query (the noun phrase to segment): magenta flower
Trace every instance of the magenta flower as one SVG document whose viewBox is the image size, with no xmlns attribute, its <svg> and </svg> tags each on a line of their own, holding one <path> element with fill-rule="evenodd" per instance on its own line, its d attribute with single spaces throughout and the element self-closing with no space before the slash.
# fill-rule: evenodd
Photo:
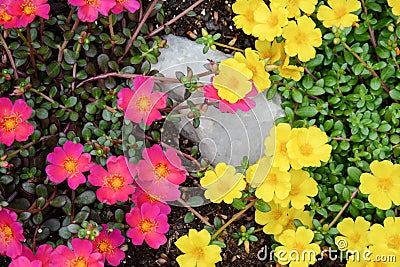
<svg viewBox="0 0 400 267">
<path fill-rule="evenodd" d="M 5 29 L 10 28 L 15 28 L 19 27 L 18 22 L 18 18 L 15 16 L 10 15 L 7 10 L 8 6 L 8 0 L 0 0 L 0 25 L 3 25 Z"/>
<path fill-rule="evenodd" d="M 136 0 L 116 0 L 116 4 L 111 10 L 112 13 L 117 14 L 121 13 L 125 7 L 129 12 L 133 13 L 139 9 L 140 7 L 140 3 Z"/>
<path fill-rule="evenodd" d="M 132 196 L 132 201 L 134 202 L 136 207 L 140 208 L 144 203 L 148 203 L 159 207 L 161 213 L 168 214 L 172 211 L 169 205 L 161 201 L 162 198 L 154 195 L 151 195 L 150 193 L 138 188 L 138 192 L 137 190 Z M 179 192 L 179 196 L 176 198 L 179 198 L 180 194 Z"/>
<path fill-rule="evenodd" d="M 116 5 L 116 1 L 114 0 L 68 0 L 69 3 L 74 6 L 78 6 L 79 7 L 78 12 L 78 17 L 81 21 L 86 22 L 94 22 L 98 17 L 98 15 L 99 11 L 102 15 L 107 16 L 111 8 L 112 8 Z"/>
<path fill-rule="evenodd" d="M 161 245 L 165 244 L 167 240 L 165 236 L 169 229 L 168 219 L 166 214 L 160 213 L 160 209 L 156 206 L 148 203 L 143 203 L 140 209 L 137 207 L 131 209 L 130 213 L 126 214 L 126 221 L 132 228 L 128 230 L 127 235 L 132 240 L 132 244 L 137 245 L 142 245 L 144 240 L 145 240 L 148 245 L 154 249 L 158 249 Z"/>
<path fill-rule="evenodd" d="M 37 15 L 45 19 L 49 19 L 50 6 L 47 2 L 47 0 L 16 0 L 14 1 L 10 1 L 8 6 L 7 11 L 10 15 L 18 17 L 18 23 L 19 27 L 25 27 L 34 20 Z"/>
<path fill-rule="evenodd" d="M 25 122 L 30 116 L 32 112 L 32 108 L 28 106 L 24 100 L 20 99 L 16 100 L 14 106 L 9 98 L 2 97 L 0 100 L 0 143 L 10 146 L 15 140 L 20 141 L 26 141 L 31 134 L 33 133 L 34 129 L 33 125 Z"/>
<path fill-rule="evenodd" d="M 103 255 L 101 253 L 93 251 L 93 245 L 91 241 L 87 240 L 82 240 L 78 238 L 74 238 L 71 243 L 73 250 L 70 250 L 67 246 L 61 245 L 56 248 L 51 255 L 50 262 L 50 266 L 55 267 L 78 267 L 82 266 L 89 267 L 103 267 L 104 265 Z"/>
<path fill-rule="evenodd" d="M 109 234 L 108 228 L 106 224 L 103 224 L 103 229 L 93 242 L 95 252 L 100 252 L 103 256 L 103 260 L 106 259 L 109 264 L 113 266 L 118 266 L 123 259 L 125 258 L 125 254 L 122 250 L 117 247 L 121 246 L 124 243 L 125 239 L 122 235 L 120 230 L 114 230 Z"/>
<path fill-rule="evenodd" d="M 134 80 L 134 86 L 135 90 L 133 91 L 128 88 L 123 88 L 118 94 L 119 99 L 117 103 L 118 103 L 119 107 L 125 110 L 125 116 L 131 120 L 136 123 L 140 123 L 142 120 L 148 126 L 152 124 L 155 120 L 160 120 L 162 116 L 159 110 L 166 107 L 166 102 L 167 94 L 160 92 L 152 92 L 154 86 L 154 82 L 153 78 L 149 77 L 137 76 Z"/>
<path fill-rule="evenodd" d="M 204 97 L 212 101 L 219 101 L 219 106 L 218 106 L 221 112 L 228 112 L 234 114 L 238 109 L 244 111 L 242 112 L 246 112 L 252 109 L 256 104 L 254 101 L 249 98 L 254 96 L 257 95 L 257 90 L 253 84 L 253 89 L 247 94 L 245 98 L 240 100 L 235 103 L 231 103 L 221 98 L 218 94 L 218 90 L 211 84 L 204 86 Z"/>
<path fill-rule="evenodd" d="M 50 180 L 57 183 L 62 183 L 67 177 L 69 187 L 74 190 L 81 184 L 86 182 L 86 177 L 81 173 L 84 172 L 89 171 L 91 158 L 90 154 L 86 153 L 82 154 L 83 148 L 83 144 L 75 144 L 71 141 L 67 141 L 63 146 L 63 148 L 57 146 L 52 153 L 48 154 L 47 159 L 51 164 L 46 167 L 46 172 L 48 175 Z"/>
<path fill-rule="evenodd" d="M 137 182 L 140 187 L 151 195 L 156 197 L 163 201 L 172 201 L 178 199 L 180 196 L 179 185 L 185 181 L 186 177 L 186 169 L 182 166 L 181 161 L 175 150 L 171 148 L 167 149 L 165 153 L 162 150 L 161 146 L 157 145 L 153 145 L 151 148 L 147 148 L 141 153 L 144 160 L 140 160 L 137 165 L 138 173 L 138 178 Z"/>
<path fill-rule="evenodd" d="M 136 175 L 136 168 L 131 163 L 129 167 L 127 165 L 127 159 L 123 156 L 116 157 L 112 155 L 107 161 L 107 166 L 108 172 L 102 167 L 98 165 L 92 167 L 90 171 L 90 175 L 88 176 L 89 182 L 93 185 L 97 186 L 101 186 L 96 193 L 98 199 L 102 202 L 108 204 L 114 204 L 118 201 L 124 202 L 128 200 L 128 196 L 133 193 L 134 193 L 135 189 L 132 184 Z"/>
<path fill-rule="evenodd" d="M 32 266 L 32 267 L 36 266 L 39 262 L 41 264 L 37 266 L 46 267 L 50 266 L 49 264 L 50 260 L 50 256 L 53 250 L 52 246 L 47 244 L 43 244 L 38 247 L 36 251 L 36 255 L 33 254 L 32 250 L 25 246 L 22 247 L 22 253 L 14 258 L 11 265 L 10 266 L 18 267 L 23 266 Z M 25 263 L 25 265 L 21 264 Z"/>
<path fill-rule="evenodd" d="M 22 253 L 22 246 L 21 241 L 24 241 L 25 239 L 23 235 L 23 229 L 21 223 L 16 221 L 17 217 L 16 213 L 5 208 L 0 210 L 0 255 L 6 255 L 12 258 L 14 258 Z"/>
</svg>

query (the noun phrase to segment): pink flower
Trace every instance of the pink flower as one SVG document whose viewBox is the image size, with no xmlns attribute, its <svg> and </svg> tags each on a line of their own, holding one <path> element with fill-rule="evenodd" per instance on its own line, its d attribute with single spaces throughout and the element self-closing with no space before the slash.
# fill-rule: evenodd
<svg viewBox="0 0 400 267">
<path fill-rule="evenodd" d="M 125 116 L 134 122 L 137 123 L 144 121 L 146 125 L 150 125 L 156 120 L 160 120 L 162 116 L 158 109 L 166 108 L 166 101 L 167 95 L 162 92 L 152 92 L 154 86 L 154 82 L 153 78 L 149 77 L 137 76 L 134 80 L 134 88 L 137 89 L 133 91 L 128 88 L 123 88 L 118 94 L 119 99 L 117 103 L 121 108 L 125 109 Z"/>
<path fill-rule="evenodd" d="M 8 6 L 8 0 L 0 0 L 0 25 L 3 25 L 5 29 L 10 28 L 15 28 L 19 27 L 18 22 L 18 18 L 15 16 L 10 15 L 7 10 Z"/>
<path fill-rule="evenodd" d="M 23 235 L 23 229 L 21 223 L 17 222 L 17 217 L 16 213 L 5 208 L 0 211 L 0 255 L 6 255 L 14 259 L 16 256 L 21 254 L 22 250 L 22 246 L 21 241 L 24 241 L 25 239 Z"/>
<path fill-rule="evenodd" d="M 98 17 L 98 15 L 99 11 L 102 15 L 107 16 L 111 8 L 112 8 L 116 5 L 116 1 L 114 0 L 68 0 L 69 3 L 74 6 L 78 6 L 79 7 L 78 12 L 78 17 L 81 21 L 86 22 L 94 22 Z"/>
<path fill-rule="evenodd" d="M 129 167 L 127 165 L 127 159 L 123 156 L 116 157 L 112 155 L 107 161 L 107 166 L 108 172 L 102 167 L 98 165 L 92 167 L 90 171 L 90 175 L 88 176 L 89 182 L 93 185 L 97 186 L 101 186 L 96 193 L 98 199 L 102 202 L 108 204 L 114 204 L 118 201 L 124 202 L 128 200 L 128 196 L 133 193 L 134 193 L 135 189 L 132 185 L 134 178 L 136 175 L 136 168 L 131 163 Z"/>
<path fill-rule="evenodd" d="M 204 97 L 212 101 L 219 101 L 219 108 L 221 112 L 228 112 L 233 114 L 236 113 L 237 109 L 244 111 L 242 112 L 246 112 L 252 109 L 256 104 L 254 101 L 249 98 L 250 97 L 257 95 L 257 91 L 253 84 L 253 89 L 247 94 L 245 98 L 240 100 L 235 103 L 231 103 L 219 97 L 217 89 L 211 84 L 204 86 Z"/>
<path fill-rule="evenodd" d="M 140 208 L 144 203 L 148 203 L 159 207 L 161 213 L 168 214 L 172 211 L 169 205 L 161 201 L 161 197 L 158 197 L 147 192 L 139 188 L 137 192 L 135 192 L 132 196 L 132 200 L 135 204 L 136 207 Z M 176 198 L 179 198 L 180 194 L 179 192 L 179 196 Z"/>
<path fill-rule="evenodd" d="M 91 241 L 87 240 L 82 240 L 78 238 L 74 238 L 71 243 L 73 250 L 71 251 L 67 246 L 61 245 L 56 248 L 51 255 L 50 262 L 50 266 L 55 267 L 79 267 L 83 266 L 88 267 L 103 267 L 104 265 L 103 255 L 97 252 L 93 251 L 93 245 Z"/>
<path fill-rule="evenodd" d="M 0 142 L 8 146 L 10 146 L 15 140 L 20 141 L 26 141 L 31 134 L 33 133 L 34 129 L 33 125 L 25 122 L 30 116 L 32 112 L 32 108 L 28 106 L 24 100 L 20 99 L 16 100 L 14 106 L 9 98 L 2 97 L 0 100 Z"/>
<path fill-rule="evenodd" d="M 148 245 L 154 249 L 158 249 L 161 245 L 165 244 L 167 240 L 165 236 L 169 229 L 168 219 L 166 214 L 160 213 L 160 209 L 156 206 L 148 203 L 143 203 L 140 209 L 136 207 L 131 209 L 130 213 L 126 214 L 126 221 L 132 228 L 127 232 L 127 236 L 131 238 L 132 244 L 137 245 L 142 245 L 144 240 L 145 240 Z"/>
<path fill-rule="evenodd" d="M 125 254 L 122 250 L 117 247 L 121 246 L 124 243 L 125 239 L 122 235 L 120 230 L 114 230 L 109 234 L 108 228 L 106 224 L 103 224 L 103 229 L 93 242 L 94 250 L 96 252 L 100 252 L 103 256 L 103 260 L 106 259 L 110 265 L 114 266 L 118 266 L 123 259 L 125 258 Z"/>
<path fill-rule="evenodd" d="M 90 154 L 86 153 L 82 154 L 83 148 L 83 144 L 75 144 L 71 141 L 67 141 L 63 146 L 63 148 L 57 146 L 52 153 L 48 154 L 47 159 L 51 164 L 46 167 L 46 172 L 48 175 L 50 180 L 57 183 L 62 183 L 67 177 L 69 187 L 74 190 L 81 184 L 86 182 L 86 177 L 81 173 L 84 172 L 89 171 L 91 158 Z"/>
<path fill-rule="evenodd" d="M 180 196 L 179 186 L 178 185 L 184 182 L 186 178 L 186 173 L 185 168 L 181 165 L 181 160 L 178 156 L 175 150 L 171 148 L 167 149 L 165 153 L 162 150 L 161 146 L 157 145 L 153 145 L 151 148 L 147 148 L 141 153 L 144 160 L 140 160 L 137 165 L 138 173 L 138 178 L 137 183 L 143 190 L 150 193 L 150 195 L 155 196 L 163 201 L 172 201 L 178 199 Z"/>
<path fill-rule="evenodd" d="M 22 253 L 14 258 L 11 265 L 10 266 L 18 267 L 23 266 L 29 266 L 33 267 L 35 266 L 46 267 L 50 266 L 49 264 L 50 260 L 50 256 L 53 250 L 52 246 L 47 244 L 43 244 L 38 247 L 38 248 L 36 252 L 36 255 L 33 254 L 32 250 L 25 246 L 22 247 Z M 40 263 L 40 265 L 37 264 Z"/>
<path fill-rule="evenodd" d="M 116 4 L 111 10 L 114 14 L 118 14 L 122 12 L 124 8 L 128 10 L 129 12 L 133 13 L 139 9 L 140 7 L 140 3 L 136 0 L 116 0 Z"/>
<path fill-rule="evenodd" d="M 21 27 L 25 27 L 34 20 L 37 15 L 45 19 L 49 19 L 50 6 L 47 2 L 47 0 L 15 0 L 9 2 L 8 6 L 7 11 L 10 15 L 18 17 L 18 25 Z"/>
</svg>

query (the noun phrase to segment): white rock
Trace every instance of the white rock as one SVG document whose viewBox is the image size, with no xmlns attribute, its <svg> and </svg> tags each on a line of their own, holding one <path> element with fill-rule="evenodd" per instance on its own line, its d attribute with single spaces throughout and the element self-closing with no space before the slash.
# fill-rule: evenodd
<svg viewBox="0 0 400 267">
<path fill-rule="evenodd" d="M 256 162 L 263 154 L 264 148 L 263 141 L 268 136 L 274 120 L 283 115 L 283 111 L 280 105 L 280 100 L 279 96 L 269 102 L 263 94 L 259 94 L 254 99 L 257 106 L 248 112 L 243 112 L 239 111 L 235 114 L 225 113 L 221 113 L 217 108 L 210 106 L 206 112 L 202 114 L 200 126 L 196 129 L 191 126 L 191 122 L 187 117 L 183 117 L 180 122 L 172 122 L 166 121 L 164 126 L 163 141 L 167 143 L 171 141 L 171 136 L 176 137 L 181 134 L 187 138 L 200 143 L 200 151 L 202 156 L 210 160 L 213 166 L 220 162 L 225 162 L 236 166 L 240 165 L 243 156 L 248 156 L 251 164 Z M 204 64 L 208 63 L 207 59 L 211 59 L 215 61 L 220 61 L 231 56 L 218 51 L 211 51 L 204 55 L 202 51 L 203 46 L 184 38 L 169 35 L 166 38 L 170 48 L 161 50 L 161 55 L 157 64 L 153 65 L 153 69 L 158 69 L 166 77 L 175 77 L 175 71 L 181 71 L 185 74 L 187 66 L 193 69 L 194 74 L 200 73 L 205 71 Z M 186 106 L 186 102 L 182 102 L 183 100 L 184 88 L 175 84 L 164 86 L 162 90 L 166 91 L 178 103 L 177 107 Z M 197 93 L 189 99 L 195 103 L 203 103 L 204 97 L 199 93 Z M 210 76 L 201 78 L 202 82 L 209 83 Z M 179 110 L 180 113 L 188 113 L 188 109 Z"/>
</svg>

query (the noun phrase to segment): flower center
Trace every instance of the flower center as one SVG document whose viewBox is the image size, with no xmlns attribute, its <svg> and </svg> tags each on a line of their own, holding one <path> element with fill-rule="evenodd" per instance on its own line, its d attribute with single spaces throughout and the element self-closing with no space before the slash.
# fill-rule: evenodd
<svg viewBox="0 0 400 267">
<path fill-rule="evenodd" d="M 170 172 L 168 166 L 164 163 L 157 163 L 154 168 L 155 173 L 157 177 L 157 178 L 162 179 L 160 178 L 164 179 L 168 176 Z"/>
<path fill-rule="evenodd" d="M 64 160 L 63 165 L 65 171 L 69 174 L 75 174 L 79 171 L 77 170 L 78 164 L 77 159 L 76 159 L 72 157 L 68 157 L 68 158 Z"/>
<path fill-rule="evenodd" d="M 300 187 L 296 185 L 293 185 L 292 183 L 291 188 L 291 189 L 289 193 L 290 196 L 295 196 L 299 195 L 299 194 L 301 191 Z"/>
<path fill-rule="evenodd" d="M 29 1 L 25 1 L 21 6 L 22 12 L 26 15 L 32 15 L 36 13 L 36 7 L 32 2 L 31 0 L 27 0 Z"/>
<path fill-rule="evenodd" d="M 390 187 L 391 189 L 393 185 L 390 179 L 388 178 L 380 178 L 378 182 L 378 189 L 386 192 L 386 191 L 390 190 Z"/>
<path fill-rule="evenodd" d="M 388 244 L 389 248 L 396 249 L 398 249 L 400 245 L 400 236 L 398 235 L 392 235 L 389 237 Z"/>
<path fill-rule="evenodd" d="M 284 154 L 285 156 L 287 152 L 286 143 L 281 143 L 279 147 L 279 149 L 280 153 Z"/>
<path fill-rule="evenodd" d="M 0 240 L 3 244 L 8 245 L 14 237 L 13 230 L 8 225 L 4 224 L 0 226 Z"/>
<path fill-rule="evenodd" d="M 338 8 L 334 9 L 334 13 L 336 17 L 336 18 L 340 19 L 341 18 L 348 13 L 345 6 L 339 6 L 341 7 L 336 7 Z"/>
<path fill-rule="evenodd" d="M 0 123 L 0 127 L 6 132 L 14 132 L 21 120 L 21 115 L 17 114 L 12 114 L 12 115 L 4 117 L 1 121 Z"/>
<path fill-rule="evenodd" d="M 269 183 L 274 185 L 277 184 L 277 175 L 274 173 L 270 173 L 268 176 L 268 181 Z"/>
<path fill-rule="evenodd" d="M 200 258 L 204 257 L 204 249 L 202 247 L 198 247 L 193 250 L 193 254 L 198 258 Z"/>
<path fill-rule="evenodd" d="M 115 190 L 118 190 L 125 186 L 125 184 L 124 177 L 118 174 L 114 174 L 112 175 L 107 177 L 105 183 L 105 185 Z"/>
<path fill-rule="evenodd" d="M 352 241 L 355 243 L 358 243 L 359 242 L 361 237 L 360 233 L 353 233 L 349 235 L 349 237 L 351 240 Z"/>
<path fill-rule="evenodd" d="M 147 192 L 146 197 L 150 203 L 154 204 L 154 203 L 158 202 L 160 198 L 157 196 L 151 195 L 148 193 Z"/>
<path fill-rule="evenodd" d="M 313 148 L 310 144 L 306 143 L 300 146 L 300 153 L 304 156 L 310 156 L 313 152 Z"/>
<path fill-rule="evenodd" d="M 88 267 L 88 263 L 87 259 L 82 256 L 77 256 L 79 257 L 76 257 L 72 260 L 67 262 L 67 267 Z"/>
<path fill-rule="evenodd" d="M 274 211 L 272 211 L 272 217 L 276 220 L 280 219 L 281 215 L 282 217 L 282 212 L 278 210 Z"/>
<path fill-rule="evenodd" d="M 138 226 L 139 230 L 142 234 L 147 234 L 154 231 L 157 227 L 157 222 L 154 221 L 148 218 L 146 218 L 140 222 Z"/>
<path fill-rule="evenodd" d="M 279 20 L 278 16 L 274 15 L 272 15 L 268 17 L 267 23 L 268 25 L 273 27 L 274 26 L 278 25 L 279 21 Z"/>
<path fill-rule="evenodd" d="M 116 0 L 117 4 L 122 4 L 126 2 L 128 0 Z"/>
<path fill-rule="evenodd" d="M 2 23 L 10 21 L 12 18 L 13 17 L 9 15 L 6 10 L 7 5 L 5 4 L 1 4 L 0 7 L 0 23 Z"/>
<path fill-rule="evenodd" d="M 86 4 L 93 6 L 96 6 L 97 8 L 98 4 L 98 0 L 85 0 Z"/>
<path fill-rule="evenodd" d="M 137 109 L 138 109 L 140 113 L 147 113 L 151 108 L 151 101 L 150 97 L 146 96 L 140 96 L 136 101 L 135 105 Z"/>
<path fill-rule="evenodd" d="M 104 254 L 109 254 L 113 252 L 113 247 L 107 239 L 102 239 L 104 240 L 101 240 L 97 243 L 96 247 L 99 253 Z"/>
</svg>

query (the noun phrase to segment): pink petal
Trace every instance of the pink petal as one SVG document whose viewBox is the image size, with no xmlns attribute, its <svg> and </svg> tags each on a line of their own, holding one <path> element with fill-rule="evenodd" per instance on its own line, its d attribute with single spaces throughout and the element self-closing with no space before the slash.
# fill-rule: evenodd
<svg viewBox="0 0 400 267">
<path fill-rule="evenodd" d="M 93 185 L 96 186 L 103 186 L 103 182 L 104 178 L 105 177 L 109 176 L 109 174 L 103 167 L 99 165 L 96 165 L 91 168 L 90 173 L 88 177 L 89 182 Z"/>
<path fill-rule="evenodd" d="M 140 160 L 137 165 L 138 173 L 138 177 L 139 181 L 151 181 L 155 179 L 155 177 L 153 171 L 154 170 L 153 166 L 144 160 Z"/>
<path fill-rule="evenodd" d="M 157 109 L 161 109 L 166 107 L 166 104 L 167 94 L 163 92 L 157 92 L 159 91 L 152 93 L 150 97 L 151 98 L 151 102 L 153 107 L 151 108 Z"/>
<path fill-rule="evenodd" d="M 168 148 L 165 153 L 165 156 L 169 162 L 173 167 L 178 169 L 184 171 L 184 167 L 182 166 L 182 162 L 180 157 L 178 156 L 176 151 L 174 150 L 176 149 Z"/>
<path fill-rule="evenodd" d="M 142 120 L 143 119 L 143 115 L 139 113 L 139 112 L 136 108 L 129 106 L 126 110 L 124 116 L 134 122 L 139 124 Z"/>
<path fill-rule="evenodd" d="M 52 246 L 47 244 L 41 244 L 37 250 L 36 254 L 36 258 L 41 261 L 42 261 L 43 265 L 43 267 L 48 266 L 50 260 L 50 256 L 53 250 Z"/>
<path fill-rule="evenodd" d="M 100 1 L 100 4 L 99 11 L 102 15 L 107 16 L 108 16 L 109 11 L 116 5 L 116 1 L 114 0 L 107 0 L 105 1 Z"/>
<path fill-rule="evenodd" d="M 7 13 L 14 16 L 20 16 L 22 13 L 21 6 L 17 4 L 11 4 L 7 5 Z"/>
<path fill-rule="evenodd" d="M 47 159 L 49 162 L 53 164 L 62 166 L 66 157 L 64 150 L 60 147 L 56 147 L 54 150 L 54 152 L 48 154 Z"/>
<path fill-rule="evenodd" d="M 78 10 L 78 16 L 81 21 L 86 22 L 94 22 L 98 17 L 98 11 L 96 8 L 89 5 L 82 5 Z"/>
<path fill-rule="evenodd" d="M 167 242 L 165 235 L 155 232 L 151 232 L 145 236 L 145 240 L 148 245 L 152 248 L 154 249 L 158 249 L 159 247 Z"/>
<path fill-rule="evenodd" d="M 80 172 L 84 172 L 89 171 L 91 166 L 90 164 L 91 158 L 90 154 L 86 153 L 83 153 L 78 159 L 78 169 Z"/>
<path fill-rule="evenodd" d="M 82 153 L 83 149 L 83 145 L 79 143 L 80 144 L 76 144 L 70 140 L 65 143 L 64 142 L 63 148 L 65 153 L 67 157 L 79 158 Z"/>
<path fill-rule="evenodd" d="M 12 261 L 9 266 L 10 267 L 18 267 L 27 266 L 31 267 L 32 266 L 31 263 L 31 259 L 30 261 L 27 257 L 23 256 L 20 256 L 18 257 L 13 260 Z"/>
<path fill-rule="evenodd" d="M 178 185 L 182 183 L 186 180 L 186 174 L 181 170 L 172 170 L 168 176 L 168 181 L 174 184 Z"/>
<path fill-rule="evenodd" d="M 133 228 L 127 231 L 127 236 L 132 239 L 131 240 L 132 244 L 137 245 L 142 245 L 145 238 L 145 234 L 144 236 L 137 228 Z"/>
<path fill-rule="evenodd" d="M 129 12 L 133 13 L 139 9 L 140 7 L 140 3 L 138 1 L 134 0 L 127 0 L 129 1 L 125 3 L 124 6 Z"/>
<path fill-rule="evenodd" d="M 50 258 L 50 262 L 49 266 L 56 267 L 65 267 L 67 263 L 66 261 L 69 260 L 73 259 L 75 256 L 75 255 L 67 246 L 63 245 L 60 245 L 56 247 L 52 253 Z"/>
<path fill-rule="evenodd" d="M 118 96 L 119 99 L 118 99 L 117 103 L 120 108 L 125 109 L 129 106 L 130 101 L 131 101 L 134 94 L 134 92 L 129 88 L 123 88 L 119 91 Z"/>
<path fill-rule="evenodd" d="M 114 249 L 113 253 L 109 254 L 106 255 L 106 258 L 109 264 L 113 266 L 118 266 L 120 263 L 125 257 L 125 253 L 120 249 L 116 248 L 117 249 Z"/>
<path fill-rule="evenodd" d="M 25 27 L 34 20 L 35 16 L 36 15 L 26 15 L 24 14 L 19 17 L 19 23 L 21 27 Z"/>
<path fill-rule="evenodd" d="M 127 213 L 126 216 L 126 222 L 132 227 L 133 227 L 137 226 L 142 219 L 141 212 L 139 209 L 140 208 L 134 207 L 136 208 L 131 209 L 130 213 Z"/>
<path fill-rule="evenodd" d="M 101 187 L 96 191 L 96 195 L 99 201 L 107 204 L 112 205 L 116 203 L 116 201 L 112 199 L 114 193 L 113 190 L 107 187 Z"/>
<path fill-rule="evenodd" d="M 88 266 L 93 267 L 104 267 L 104 258 L 102 254 L 97 252 L 95 253 L 90 254 L 88 261 Z"/>
<path fill-rule="evenodd" d="M 69 177 L 68 180 L 68 184 L 71 189 L 75 190 L 79 185 L 84 183 L 86 182 L 86 178 L 85 177 L 82 173 L 78 173 L 77 175 L 73 177 Z"/>
<path fill-rule="evenodd" d="M 153 108 L 154 109 L 151 109 L 150 113 L 145 116 L 143 116 L 143 120 L 144 120 L 146 125 L 149 126 L 155 121 L 157 120 L 161 120 L 162 119 L 162 115 L 158 110 Z"/>
<path fill-rule="evenodd" d="M 144 150 L 143 149 L 142 155 L 143 159 L 147 161 L 148 163 L 152 163 L 152 167 L 156 164 L 160 162 L 164 162 L 167 163 L 166 160 L 166 158 L 163 151 L 161 146 L 156 144 L 151 147 Z"/>
<path fill-rule="evenodd" d="M 157 217 L 158 225 L 157 232 L 160 233 L 164 234 L 168 232 L 169 230 L 170 225 L 168 223 L 168 219 L 166 214 L 159 214 Z"/>
<path fill-rule="evenodd" d="M 74 238 L 71 242 L 75 255 L 84 256 L 82 257 L 88 258 L 89 256 L 92 252 L 92 242 L 88 240 L 82 240 L 78 238 Z"/>
<path fill-rule="evenodd" d="M 29 138 L 29 137 L 34 131 L 34 126 L 31 124 L 26 122 L 23 122 L 19 123 L 15 130 L 15 139 L 20 142 L 25 141 Z"/>
<path fill-rule="evenodd" d="M 123 12 L 123 6 L 120 4 L 116 4 L 111 10 L 111 12 L 115 14 L 119 14 Z"/>
<path fill-rule="evenodd" d="M 141 209 L 142 218 L 144 219 L 147 218 L 154 219 L 160 214 L 160 210 L 158 206 L 147 203 L 143 203 L 140 209 Z"/>
<path fill-rule="evenodd" d="M 68 0 L 69 3 L 74 6 L 80 6 L 78 7 L 85 5 L 86 5 L 86 1 L 84 0 Z"/>
<path fill-rule="evenodd" d="M 13 111 L 22 115 L 21 118 L 22 121 L 24 121 L 30 118 L 32 112 L 32 108 L 28 106 L 24 100 L 20 99 L 16 100 L 13 107 Z M 1 102 L 0 104 L 1 106 Z"/>
<path fill-rule="evenodd" d="M 4 131 L 0 129 L 0 143 L 2 143 L 8 146 L 11 146 L 13 144 L 15 137 L 15 133 L 13 132 L 4 132 Z"/>
<path fill-rule="evenodd" d="M 39 6 L 38 6 L 36 10 L 36 15 L 41 17 L 45 19 L 49 19 L 50 5 L 46 4 L 43 5 Z"/>
<path fill-rule="evenodd" d="M 125 238 L 124 237 L 119 229 L 116 229 L 111 232 L 109 236 L 109 240 L 112 246 L 117 247 L 119 247 L 121 245 L 125 242 Z"/>
<path fill-rule="evenodd" d="M 57 165 L 51 164 L 46 167 L 46 172 L 49 177 L 50 180 L 57 183 L 61 183 L 62 182 L 66 179 L 68 175 L 66 171 L 65 171 L 63 167 Z"/>
<path fill-rule="evenodd" d="M 134 78 L 134 88 L 137 89 L 142 86 L 145 82 L 153 78 L 150 77 L 148 76 L 138 76 Z"/>
</svg>

